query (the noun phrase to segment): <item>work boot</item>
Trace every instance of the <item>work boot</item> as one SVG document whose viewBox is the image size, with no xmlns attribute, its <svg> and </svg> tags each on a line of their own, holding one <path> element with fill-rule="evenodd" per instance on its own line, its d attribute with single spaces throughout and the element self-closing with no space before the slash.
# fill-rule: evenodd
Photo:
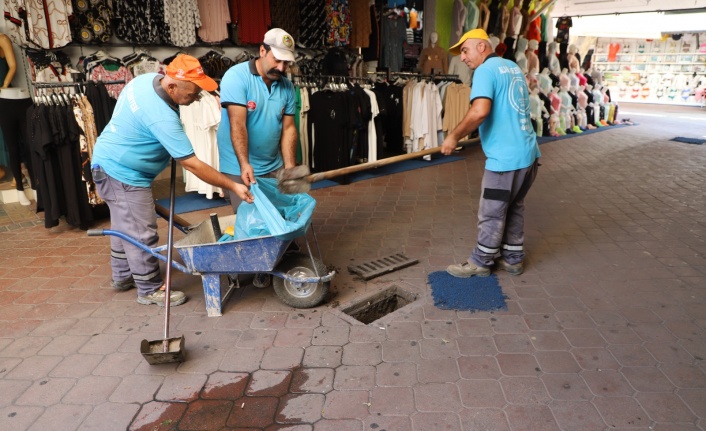
<svg viewBox="0 0 706 431">
<path fill-rule="evenodd" d="M 511 265 L 503 258 L 499 258 L 495 263 L 496 268 L 499 269 L 504 270 L 510 274 L 510 275 L 515 276 L 519 275 L 523 273 L 523 261 L 516 264 Z"/>
<path fill-rule="evenodd" d="M 271 277 L 269 274 L 265 273 L 257 273 L 254 278 L 253 281 L 253 285 L 257 288 L 266 288 L 270 286 L 271 282 Z"/>
<path fill-rule="evenodd" d="M 159 289 L 154 292 L 148 295 L 144 296 L 138 296 L 137 302 L 143 305 L 150 305 L 155 304 L 164 307 L 166 298 L 166 292 Z M 170 293 L 170 306 L 177 306 L 182 304 L 186 301 L 186 297 L 184 293 L 180 291 L 176 291 L 172 290 Z"/>
<path fill-rule="evenodd" d="M 124 280 L 111 280 L 111 287 L 116 291 L 121 291 L 119 292 L 127 291 L 133 288 L 137 288 L 133 278 L 131 277 Z"/>
<path fill-rule="evenodd" d="M 490 275 L 490 269 L 488 268 L 476 266 L 473 262 L 466 262 L 462 264 L 454 264 L 447 267 L 447 272 L 451 275 L 455 277 L 462 278 L 468 278 L 474 276 L 481 277 L 485 277 Z"/>
</svg>

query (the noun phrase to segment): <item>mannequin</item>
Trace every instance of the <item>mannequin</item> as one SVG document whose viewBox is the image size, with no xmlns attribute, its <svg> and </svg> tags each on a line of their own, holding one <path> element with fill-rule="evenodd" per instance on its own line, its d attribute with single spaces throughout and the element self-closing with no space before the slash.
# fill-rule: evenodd
<svg viewBox="0 0 706 431">
<path fill-rule="evenodd" d="M 550 133 L 553 132 L 557 134 L 551 136 L 562 136 L 566 134 L 563 126 L 561 117 L 562 115 L 562 100 L 558 93 L 559 89 L 554 86 L 548 96 L 551 100 L 552 110 L 552 117 L 557 117 L 554 123 L 551 127 Z"/>
<path fill-rule="evenodd" d="M 538 42 L 535 40 L 528 40 L 528 48 L 525 53 L 527 60 L 527 69 L 529 74 L 535 74 L 539 73 L 539 58 L 535 52 L 538 47 Z"/>
<path fill-rule="evenodd" d="M 578 56 L 578 48 L 575 44 L 570 44 L 568 48 L 568 66 L 571 71 L 573 69 L 578 70 L 580 67 L 580 62 Z"/>
<path fill-rule="evenodd" d="M 19 202 L 23 205 L 28 206 L 30 202 L 24 192 L 22 166 L 22 161 L 24 160 L 31 176 L 31 167 L 28 152 L 21 142 L 27 142 L 26 135 L 26 120 L 25 113 L 32 103 L 27 90 L 9 88 L 17 70 L 17 64 L 11 42 L 8 36 L 0 33 L 0 54 L 3 64 L 7 64 L 7 70 L 0 91 L 0 126 L 9 155 L 10 167 L 15 183 Z"/>
<path fill-rule="evenodd" d="M 500 40 L 498 37 L 494 36 L 489 36 L 489 40 L 493 50 L 496 50 L 500 42 Z"/>
<path fill-rule="evenodd" d="M 580 129 L 594 129 L 595 127 L 588 123 L 588 114 L 587 110 L 588 104 L 588 97 L 585 86 L 580 86 L 577 93 L 578 103 L 579 123 Z"/>
<path fill-rule="evenodd" d="M 524 73 L 528 73 L 528 60 L 526 54 L 527 46 L 528 42 L 527 39 L 522 36 L 520 36 L 517 41 L 517 47 L 515 53 L 515 61 L 520 68 Z"/>
<path fill-rule="evenodd" d="M 568 133 L 577 133 L 573 119 L 574 110 L 571 97 L 568 92 L 569 86 L 569 79 L 566 72 L 562 72 L 560 77 L 561 85 L 559 93 L 562 103 L 561 110 L 562 128 Z"/>
<path fill-rule="evenodd" d="M 496 36 L 500 37 L 500 40 L 504 40 L 506 36 L 509 23 L 510 15 L 507 6 L 508 0 L 501 0 L 498 5 L 499 10 L 494 32 Z"/>
<path fill-rule="evenodd" d="M 453 56 L 449 63 L 449 68 L 448 73 L 452 75 L 457 75 L 462 82 L 470 87 L 472 80 L 473 72 L 466 64 L 461 61 L 461 55 L 458 56 Z"/>
<path fill-rule="evenodd" d="M 464 33 L 471 30 L 479 27 L 479 18 L 480 12 L 475 0 L 468 0 L 466 3 L 466 17 L 463 31 Z"/>
<path fill-rule="evenodd" d="M 479 11 L 479 17 L 478 28 L 480 28 L 487 32 L 490 16 L 490 11 L 488 5 L 488 0 L 480 0 L 480 4 L 478 5 Z"/>
<path fill-rule="evenodd" d="M 550 71 L 554 74 L 558 76 L 560 74 L 561 70 L 560 64 L 556 54 L 557 52 L 558 46 L 556 42 L 551 42 L 547 44 L 547 48 L 548 66 Z"/>
<path fill-rule="evenodd" d="M 546 67 L 541 73 L 537 75 L 538 84 L 540 89 L 544 94 L 548 95 L 552 88 L 551 79 L 549 76 L 549 71 Z"/>
<path fill-rule="evenodd" d="M 509 22 L 507 31 L 509 37 L 517 38 L 520 33 L 521 28 L 522 24 L 522 15 L 521 10 L 519 6 L 520 1 L 516 1 L 510 13 Z"/>
<path fill-rule="evenodd" d="M 535 121 L 535 131 L 537 136 L 543 136 L 543 124 L 544 120 L 549 118 L 549 113 L 546 108 L 539 96 L 539 88 L 535 88 L 531 91 L 530 98 L 530 109 L 531 119 Z"/>
<path fill-rule="evenodd" d="M 594 113 L 593 124 L 598 127 L 603 127 L 604 125 L 601 119 L 601 106 L 603 99 L 603 95 L 600 89 L 601 85 L 597 83 L 593 87 L 592 91 L 594 103 Z"/>
<path fill-rule="evenodd" d="M 447 51 L 437 45 L 438 39 L 438 35 L 435 31 L 430 34 L 430 42 L 428 46 L 423 49 L 420 55 L 419 64 L 418 66 L 423 74 L 430 74 L 433 72 L 447 74 L 448 72 L 448 55 Z"/>
</svg>

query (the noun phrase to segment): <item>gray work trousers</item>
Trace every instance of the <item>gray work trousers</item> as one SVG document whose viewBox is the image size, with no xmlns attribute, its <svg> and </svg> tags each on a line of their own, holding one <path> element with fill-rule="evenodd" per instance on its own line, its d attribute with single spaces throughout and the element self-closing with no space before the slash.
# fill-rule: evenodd
<svg viewBox="0 0 706 431">
<path fill-rule="evenodd" d="M 237 214 L 237 210 L 239 206 L 242 201 L 234 191 L 230 190 L 226 190 L 227 192 L 226 196 L 232 207 L 234 214 Z M 241 175 L 223 174 L 225 175 L 234 181 L 239 184 L 244 184 Z M 277 172 L 284 168 L 281 168 L 259 177 L 272 178 L 276 178 Z"/>
<path fill-rule="evenodd" d="M 493 265 L 495 257 L 499 254 L 511 265 L 522 262 L 525 256 L 523 247 L 524 243 L 524 200 L 537 175 L 538 163 L 536 159 L 533 164 L 527 168 L 506 172 L 496 172 L 485 170 L 482 182 L 482 192 L 478 214 L 478 240 L 469 260 L 478 266 L 489 267 Z"/>
<path fill-rule="evenodd" d="M 92 173 L 98 194 L 108 205 L 110 211 L 111 229 L 120 231 L 149 247 L 156 247 L 159 240 L 154 200 L 151 188 L 137 187 L 125 184 L 109 176 L 99 167 L 94 167 Z M 137 287 L 139 296 L 149 295 L 161 287 L 163 283 L 160 273 L 159 261 L 156 257 L 117 237 L 111 235 L 111 256 L 112 280 L 121 281 L 128 279 L 132 276 Z"/>
</svg>

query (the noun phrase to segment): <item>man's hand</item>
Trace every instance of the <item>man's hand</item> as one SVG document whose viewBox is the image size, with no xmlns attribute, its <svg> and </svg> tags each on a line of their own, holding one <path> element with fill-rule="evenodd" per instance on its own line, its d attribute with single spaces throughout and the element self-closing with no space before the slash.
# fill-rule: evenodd
<svg viewBox="0 0 706 431">
<path fill-rule="evenodd" d="M 449 155 L 452 154 L 455 149 L 458 145 L 458 140 L 454 138 L 450 133 L 444 140 L 441 147 L 441 153 L 445 155 Z"/>
<path fill-rule="evenodd" d="M 249 187 L 251 184 L 256 183 L 253 167 L 249 164 L 245 165 L 241 165 L 241 177 L 244 184 Z"/>
<path fill-rule="evenodd" d="M 254 200 L 254 198 L 247 186 L 233 182 L 234 186 L 233 190 L 239 198 L 248 203 L 252 203 Z"/>
</svg>

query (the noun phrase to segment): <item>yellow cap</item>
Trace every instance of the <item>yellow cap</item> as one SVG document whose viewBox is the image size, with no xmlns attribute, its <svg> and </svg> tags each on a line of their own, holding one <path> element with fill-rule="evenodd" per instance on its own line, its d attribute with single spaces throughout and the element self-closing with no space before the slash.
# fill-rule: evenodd
<svg viewBox="0 0 706 431">
<path fill-rule="evenodd" d="M 449 51 L 452 55 L 459 55 L 460 53 L 461 46 L 466 40 L 471 39 L 480 39 L 484 40 L 489 41 L 489 38 L 487 34 L 483 29 L 478 28 L 469 31 L 464 34 L 457 43 L 450 48 Z"/>
</svg>

